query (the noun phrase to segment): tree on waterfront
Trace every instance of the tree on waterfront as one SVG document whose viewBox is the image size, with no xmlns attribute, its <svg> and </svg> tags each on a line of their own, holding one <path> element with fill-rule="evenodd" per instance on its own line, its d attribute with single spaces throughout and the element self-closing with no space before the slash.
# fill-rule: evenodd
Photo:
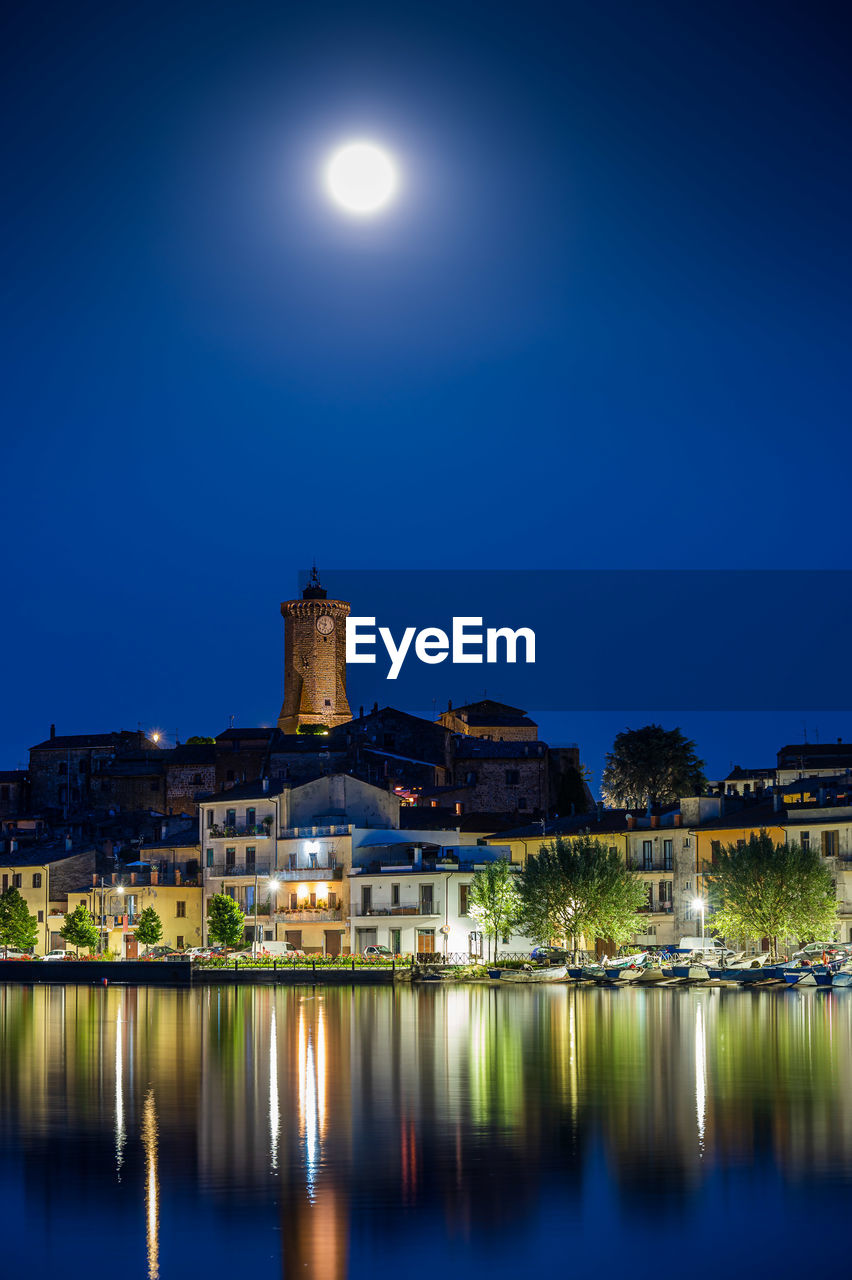
<svg viewBox="0 0 852 1280">
<path fill-rule="evenodd" d="M 500 937 L 510 933 L 517 918 L 520 900 L 516 883 L 517 875 L 508 859 L 500 858 L 475 873 L 468 892 L 468 913 L 489 939 L 494 938 L 494 957 L 495 963 Z"/>
<path fill-rule="evenodd" d="M 607 754 L 602 780 L 602 793 L 607 804 L 617 807 L 657 806 L 677 800 L 680 796 L 701 794 L 707 784 L 703 771 L 704 763 L 697 755 L 695 742 L 686 738 L 678 727 L 668 731 L 655 723 L 636 729 L 627 729 L 617 735 L 611 752 Z"/>
<path fill-rule="evenodd" d="M 10 946 L 20 950 L 28 950 L 35 947 L 38 936 L 38 918 L 30 913 L 25 900 L 16 887 L 8 887 L 0 896 L 0 945 L 5 950 Z"/>
<path fill-rule="evenodd" d="M 569 840 L 561 837 L 542 845 L 538 854 L 529 858 L 520 883 L 520 925 L 526 934 L 545 945 L 557 939 L 569 941 L 572 950 L 577 951 L 581 938 L 591 945 L 597 937 L 618 944 L 625 943 L 643 927 L 637 912 L 647 901 L 644 883 L 627 869 L 616 851 L 585 833 Z"/>
<path fill-rule="evenodd" d="M 709 905 L 714 909 L 713 926 L 724 937 L 743 940 L 768 938 L 772 956 L 778 955 L 778 938 L 792 938 L 802 942 L 829 938 L 836 930 L 836 894 L 833 877 L 816 850 L 803 849 L 799 844 L 775 844 L 767 831 L 763 829 L 744 845 L 730 844 L 718 852 L 704 870 Z"/>
<path fill-rule="evenodd" d="M 98 946 L 99 936 L 94 920 L 85 903 L 81 902 L 72 912 L 66 913 L 63 925 L 59 931 L 61 937 L 68 943 L 76 948 L 78 954 L 81 946 L 90 952 Z"/>
<path fill-rule="evenodd" d="M 161 939 L 163 932 L 161 919 L 153 906 L 147 906 L 141 913 L 135 931 L 136 939 L 149 949 Z"/>
<path fill-rule="evenodd" d="M 245 917 L 237 902 L 227 894 L 216 894 L 211 897 L 208 909 L 208 932 L 211 938 L 227 948 L 236 948 L 244 942 Z"/>
</svg>

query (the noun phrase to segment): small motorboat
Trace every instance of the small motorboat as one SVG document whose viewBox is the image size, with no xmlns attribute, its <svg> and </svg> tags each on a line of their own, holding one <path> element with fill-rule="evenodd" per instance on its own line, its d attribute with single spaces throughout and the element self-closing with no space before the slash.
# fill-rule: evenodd
<svg viewBox="0 0 852 1280">
<path fill-rule="evenodd" d="M 833 973 L 829 967 L 821 965 L 815 966 L 802 965 L 783 968 L 783 977 L 789 987 L 802 988 L 828 987 L 832 986 Z"/>
<path fill-rule="evenodd" d="M 536 967 L 529 965 L 525 965 L 521 968 L 491 968 L 487 970 L 489 977 L 500 981 L 518 983 L 536 983 L 556 981 L 564 979 L 567 973 L 567 965 L 542 966 Z"/>
</svg>

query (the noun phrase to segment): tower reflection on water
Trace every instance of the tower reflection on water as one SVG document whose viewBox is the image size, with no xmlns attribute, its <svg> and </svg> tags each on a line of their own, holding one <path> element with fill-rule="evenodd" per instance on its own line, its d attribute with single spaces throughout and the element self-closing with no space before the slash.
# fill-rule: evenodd
<svg viewBox="0 0 852 1280">
<path fill-rule="evenodd" d="M 852 1001 L 839 996 L 702 991 L 507 990 L 489 987 L 437 989 L 207 989 L 192 991 L 0 987 L 0 1129 L 7 1176 L 25 1189 L 26 1211 L 43 1215 L 47 1236 L 67 1230 L 96 1202 L 106 1241 L 112 1224 L 129 1274 L 156 1280 L 190 1264 L 221 1274 L 244 1261 L 249 1245 L 286 1277 L 344 1280 L 351 1265 L 354 1231 L 392 1247 L 419 1225 L 456 1242 L 521 1235 L 555 1185 L 567 1210 L 603 1166 L 616 1203 L 652 1203 L 657 1214 L 697 1193 L 714 1171 L 769 1162 L 789 1183 L 844 1174 L 852 1162 Z M 46 1245 L 30 1236 L 26 1257 L 36 1266 Z M 205 1237 L 192 1235 L 198 1214 L 213 1214 Z"/>
</svg>

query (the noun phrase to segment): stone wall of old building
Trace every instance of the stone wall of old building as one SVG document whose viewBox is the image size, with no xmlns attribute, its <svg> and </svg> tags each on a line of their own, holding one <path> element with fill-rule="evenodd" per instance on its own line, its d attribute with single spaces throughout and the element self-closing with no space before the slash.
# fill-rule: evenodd
<svg viewBox="0 0 852 1280">
<path fill-rule="evenodd" d="M 99 788 L 93 787 L 93 781 L 119 754 L 141 750 L 151 746 L 142 731 L 122 731 L 106 734 L 57 736 L 51 726 L 51 737 L 30 749 L 31 808 L 34 813 L 49 809 L 62 811 L 67 806 L 72 812 L 92 807 L 94 796 L 99 795 Z"/>
<path fill-rule="evenodd" d="M 18 816 L 27 812 L 29 787 L 27 773 L 23 770 L 0 771 L 0 819 Z"/>
</svg>

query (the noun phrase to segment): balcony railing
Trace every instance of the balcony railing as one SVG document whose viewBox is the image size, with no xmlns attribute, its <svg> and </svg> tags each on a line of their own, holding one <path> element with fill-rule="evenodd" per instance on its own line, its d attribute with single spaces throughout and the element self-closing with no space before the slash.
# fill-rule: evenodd
<svg viewBox="0 0 852 1280">
<path fill-rule="evenodd" d="M 394 906 L 383 906 L 373 905 L 366 908 L 363 904 L 353 903 L 351 909 L 351 916 L 363 918 L 370 916 L 438 916 L 442 914 L 441 903 L 437 900 L 432 900 L 419 903 Z"/>
<path fill-rule="evenodd" d="M 321 837 L 338 836 L 345 836 L 350 834 L 350 825 L 346 824 L 327 826 L 309 826 L 282 828 L 279 834 L 282 839 L 296 838 L 313 839 Z"/>
<path fill-rule="evenodd" d="M 257 876 L 266 877 L 277 874 L 272 870 L 270 861 L 263 860 L 252 863 L 216 863 L 206 868 L 207 877 L 253 877 Z"/>
<path fill-rule="evenodd" d="M 206 833 L 209 838 L 221 839 L 230 838 L 255 838 L 262 839 L 269 838 L 271 834 L 271 827 L 259 824 L 243 824 L 231 826 L 214 825 L 208 828 Z"/>
<path fill-rule="evenodd" d="M 287 924 L 289 922 L 310 922 L 343 921 L 344 915 L 342 907 L 321 909 L 317 908 L 304 907 L 299 909 L 276 911 L 271 918 L 275 923 Z"/>
<path fill-rule="evenodd" d="M 274 873 L 282 881 L 298 881 L 342 879 L 342 868 L 329 863 L 309 867 L 283 868 Z"/>
</svg>

